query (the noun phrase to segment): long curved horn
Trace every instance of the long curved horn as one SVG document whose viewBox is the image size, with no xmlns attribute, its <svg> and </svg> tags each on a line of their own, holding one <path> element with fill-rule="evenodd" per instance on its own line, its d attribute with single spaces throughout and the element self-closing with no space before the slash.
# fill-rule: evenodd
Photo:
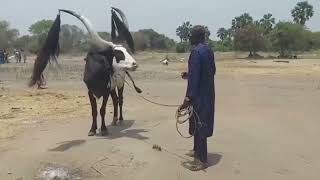
<svg viewBox="0 0 320 180">
<path fill-rule="evenodd" d="M 93 30 L 93 27 L 89 19 L 84 16 L 78 14 L 74 12 L 69 10 L 60 9 L 58 10 L 69 14 L 79 19 L 84 25 L 89 33 L 91 42 L 94 47 L 101 49 L 105 49 L 109 47 L 112 47 L 112 49 L 115 45 L 111 42 L 106 41 L 101 38 L 95 30 Z"/>
<path fill-rule="evenodd" d="M 117 14 L 118 12 L 121 17 L 124 24 L 129 31 L 129 26 L 128 21 L 125 15 L 120 9 L 114 7 L 110 7 L 117 12 Z"/>
</svg>

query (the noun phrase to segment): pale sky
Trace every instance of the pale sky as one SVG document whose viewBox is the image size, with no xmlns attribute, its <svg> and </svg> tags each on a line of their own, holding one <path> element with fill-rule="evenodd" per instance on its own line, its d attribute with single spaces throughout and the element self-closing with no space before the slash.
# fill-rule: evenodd
<svg viewBox="0 0 320 180">
<path fill-rule="evenodd" d="M 111 5 L 122 9 L 128 18 L 131 32 L 143 28 L 152 28 L 159 32 L 167 35 L 172 38 L 177 39 L 175 32 L 176 27 L 182 24 L 182 22 L 188 20 L 193 24 L 198 24 L 207 25 L 212 33 L 212 37 L 215 38 L 217 30 L 221 27 L 230 27 L 231 21 L 234 17 L 246 12 L 250 13 L 255 19 L 260 19 L 265 13 L 272 13 L 277 20 L 292 20 L 291 15 L 291 10 L 299 0 L 205 0 L 0 0 L 0 20 L 6 20 L 10 22 L 12 27 L 19 29 L 21 34 L 26 34 L 30 25 L 35 22 L 42 19 L 54 19 L 57 13 L 59 8 L 72 10 L 80 13 L 88 17 L 92 22 L 97 31 L 110 31 L 110 9 Z M 314 17 L 308 22 L 307 26 L 314 31 L 320 31 L 320 0 L 308 0 L 314 7 L 315 13 Z M 78 20 L 68 15 L 62 15 L 62 23 L 74 24 L 79 25 Z"/>
</svg>

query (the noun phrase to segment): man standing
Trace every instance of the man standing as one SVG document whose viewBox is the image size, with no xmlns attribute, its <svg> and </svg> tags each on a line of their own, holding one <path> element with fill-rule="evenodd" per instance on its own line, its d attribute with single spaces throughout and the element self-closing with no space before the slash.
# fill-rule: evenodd
<svg viewBox="0 0 320 180">
<path fill-rule="evenodd" d="M 4 64 L 5 62 L 5 56 L 4 51 L 0 49 L 0 64 Z"/>
<path fill-rule="evenodd" d="M 193 26 L 190 37 L 190 42 L 193 47 L 189 58 L 188 67 L 188 73 L 182 73 L 182 79 L 188 79 L 188 85 L 185 99 L 179 110 L 182 110 L 192 105 L 195 112 L 198 116 L 194 115 L 191 118 L 189 122 L 189 133 L 194 136 L 194 149 L 187 155 L 194 157 L 194 162 L 186 162 L 182 164 L 185 168 L 194 171 L 199 171 L 207 168 L 207 138 L 213 136 L 214 118 L 215 91 L 214 82 L 214 78 L 216 70 L 214 59 L 214 53 L 205 42 L 206 40 L 206 29 L 202 26 Z"/>
</svg>

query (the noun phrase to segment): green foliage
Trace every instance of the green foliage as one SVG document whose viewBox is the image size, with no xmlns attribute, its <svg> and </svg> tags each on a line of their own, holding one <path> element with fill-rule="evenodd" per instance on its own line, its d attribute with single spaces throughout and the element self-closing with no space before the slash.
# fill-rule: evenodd
<svg viewBox="0 0 320 180">
<path fill-rule="evenodd" d="M 176 29 L 176 33 L 179 38 L 180 38 L 180 42 L 187 42 L 189 40 L 189 36 L 192 28 L 192 24 L 188 21 L 186 22 L 185 22 L 180 26 Z"/>
<path fill-rule="evenodd" d="M 82 29 L 74 25 L 71 25 L 65 24 L 61 26 L 60 37 L 60 48 L 62 53 L 65 53 L 73 51 L 80 51 L 82 48 L 82 42 L 85 42 L 86 38 L 86 36 Z"/>
<path fill-rule="evenodd" d="M 300 51 L 306 51 L 310 49 L 311 47 L 310 35 L 310 31 L 307 31 L 304 27 L 304 26 L 290 22 L 279 22 L 275 27 L 272 33 L 271 39 L 273 48 L 277 51 L 279 52 L 281 57 L 286 57 L 290 56 L 294 53 L 296 53 Z"/>
<path fill-rule="evenodd" d="M 234 32 L 238 29 L 240 29 L 247 26 L 248 25 L 253 24 L 253 18 L 247 13 L 245 13 L 241 15 L 237 17 L 236 17 L 232 20 L 232 24 L 231 28 L 233 31 Z"/>
<path fill-rule="evenodd" d="M 217 32 L 217 37 L 222 41 L 227 40 L 225 39 L 231 38 L 231 31 L 224 28 L 220 28 Z"/>
<path fill-rule="evenodd" d="M 33 24 L 29 27 L 29 31 L 32 35 L 32 41 L 30 47 L 30 51 L 33 52 L 37 52 L 44 43 L 46 39 L 48 33 L 53 23 L 53 21 L 51 20 L 41 20 Z"/>
<path fill-rule="evenodd" d="M 0 48 L 7 48 L 12 47 L 12 46 L 14 42 L 18 38 L 19 32 L 18 30 L 10 28 L 10 24 L 6 21 L 0 21 Z"/>
<path fill-rule="evenodd" d="M 208 27 L 206 26 L 205 25 L 206 33 L 206 41 L 208 42 L 210 38 L 211 33 Z"/>
<path fill-rule="evenodd" d="M 32 35 L 36 36 L 47 35 L 53 23 L 53 21 L 51 20 L 41 20 L 33 24 L 29 27 L 29 31 Z"/>
<path fill-rule="evenodd" d="M 320 32 L 314 32 L 310 34 L 312 35 L 311 36 L 310 40 L 311 38 L 312 49 L 316 49 L 316 50 L 320 49 Z"/>
<path fill-rule="evenodd" d="M 162 50 L 172 50 L 175 46 L 175 41 L 169 38 L 162 34 L 160 34 L 152 29 L 143 29 L 133 34 L 133 35 L 137 50 L 153 49 L 154 51 L 155 49 Z"/>
<path fill-rule="evenodd" d="M 234 33 L 234 46 L 236 50 L 245 51 L 249 51 L 250 53 L 250 55 L 255 54 L 259 51 L 263 50 L 266 48 L 265 43 L 265 38 L 263 35 L 263 28 L 261 28 L 261 26 L 251 23 L 253 24 L 249 24 L 241 28 L 236 30 Z"/>
<path fill-rule="evenodd" d="M 294 22 L 299 23 L 297 24 L 305 25 L 306 21 L 308 21 L 312 16 L 313 18 L 314 13 L 313 6 L 308 3 L 308 1 L 298 2 L 297 4 L 291 12 L 293 19 L 294 17 Z"/>
<path fill-rule="evenodd" d="M 232 32 L 232 30 L 230 29 L 220 28 L 217 32 L 217 37 L 221 40 L 219 41 L 209 41 L 209 45 L 212 47 L 214 47 L 215 51 L 219 51 L 223 52 L 232 51 L 233 49 Z"/>
<path fill-rule="evenodd" d="M 24 49 L 29 48 L 29 44 L 32 39 L 31 36 L 27 35 L 25 35 L 20 37 L 15 41 L 14 46 L 15 48 Z"/>
<path fill-rule="evenodd" d="M 275 18 L 272 17 L 272 14 L 269 13 L 269 14 L 264 15 L 262 19 L 259 21 L 259 25 L 263 28 L 263 31 L 264 35 L 268 35 L 273 29 L 273 27 L 275 24 Z"/>
<path fill-rule="evenodd" d="M 208 45 L 216 51 L 219 52 L 228 52 L 233 50 L 232 42 L 231 40 L 229 41 L 225 41 L 227 40 L 223 41 L 219 40 L 220 41 L 214 41 L 210 40 L 208 44 Z"/>
<path fill-rule="evenodd" d="M 188 42 L 179 42 L 181 43 L 177 43 L 176 48 L 176 52 L 179 53 L 186 53 L 190 48 L 190 46 Z"/>
</svg>

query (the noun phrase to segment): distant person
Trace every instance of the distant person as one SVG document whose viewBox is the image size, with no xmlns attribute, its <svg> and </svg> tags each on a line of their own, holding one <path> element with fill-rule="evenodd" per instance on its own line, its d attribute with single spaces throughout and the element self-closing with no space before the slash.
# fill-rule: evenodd
<svg viewBox="0 0 320 180">
<path fill-rule="evenodd" d="M 24 63 L 26 63 L 27 57 L 26 51 L 22 49 L 21 51 L 22 53 Z"/>
<path fill-rule="evenodd" d="M 21 63 L 21 52 L 19 50 L 15 50 L 15 55 L 16 63 Z"/>
<path fill-rule="evenodd" d="M 0 48 L 0 64 L 4 64 L 5 62 L 5 57 L 4 50 L 1 50 Z"/>
<path fill-rule="evenodd" d="M 4 51 L 4 59 L 5 63 L 9 63 L 8 56 L 9 54 L 5 48 Z"/>
<path fill-rule="evenodd" d="M 186 96 L 183 103 L 180 108 L 180 111 L 185 109 L 192 105 L 195 112 L 199 118 L 194 114 L 189 121 L 189 133 L 194 136 L 194 149 L 186 155 L 194 157 L 194 161 L 190 162 L 186 162 L 182 164 L 185 168 L 194 171 L 199 171 L 207 168 L 207 138 L 213 135 L 215 107 L 215 89 L 214 78 L 216 70 L 213 50 L 205 43 L 206 37 L 206 30 L 204 26 L 194 26 L 191 32 L 190 38 L 190 42 L 193 47 L 188 63 L 188 72 L 182 73 L 182 78 L 188 80 Z"/>
</svg>

